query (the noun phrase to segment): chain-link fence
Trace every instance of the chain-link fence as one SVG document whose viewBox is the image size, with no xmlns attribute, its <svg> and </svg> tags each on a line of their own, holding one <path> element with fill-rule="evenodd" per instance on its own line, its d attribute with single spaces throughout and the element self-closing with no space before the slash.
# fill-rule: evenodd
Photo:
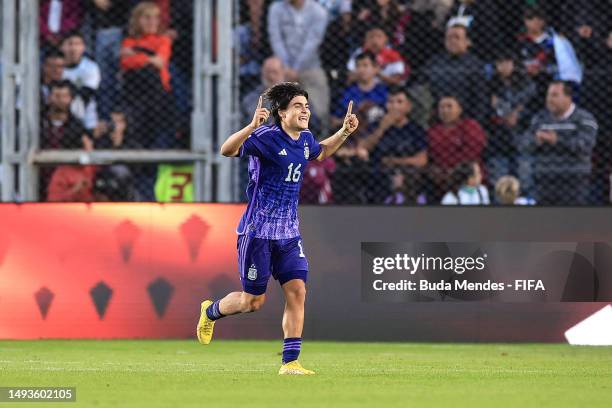
<svg viewBox="0 0 612 408">
<path fill-rule="evenodd" d="M 235 43 L 240 46 L 240 87 L 243 122 L 249 121 L 259 96 L 266 87 L 281 81 L 298 81 L 308 90 L 312 113 L 311 128 L 320 140 L 340 128 L 350 99 L 361 126 L 334 158 L 309 164 L 302 190 L 302 203 L 367 204 L 488 204 L 603 205 L 610 203 L 611 125 L 606 105 L 612 91 L 609 59 L 612 55 L 612 1 L 560 0 L 240 0 L 240 20 L 235 28 Z"/>
<path fill-rule="evenodd" d="M 149 1 L 127 0 L 40 0 L 39 18 L 41 73 L 40 101 L 41 111 L 39 148 L 44 149 L 79 149 L 88 152 L 99 150 L 188 150 L 190 146 L 190 127 L 192 104 L 194 0 L 155 0 Z M 168 163 L 93 165 L 74 164 L 42 166 L 39 173 L 38 194 L 41 200 L 56 201 L 189 201 L 193 199 L 192 172 L 190 165 Z"/>
</svg>

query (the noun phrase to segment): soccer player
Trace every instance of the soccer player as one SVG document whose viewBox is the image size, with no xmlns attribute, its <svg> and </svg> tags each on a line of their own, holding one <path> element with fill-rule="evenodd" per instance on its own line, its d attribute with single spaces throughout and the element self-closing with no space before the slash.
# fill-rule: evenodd
<svg viewBox="0 0 612 408">
<path fill-rule="evenodd" d="M 209 344 L 212 338 L 215 321 L 225 316 L 256 311 L 263 306 L 268 279 L 272 276 L 280 283 L 286 300 L 282 323 L 284 342 L 280 374 L 315 374 L 310 370 L 304 369 L 298 361 L 301 346 L 308 265 L 298 226 L 297 209 L 299 193 L 305 169 L 310 160 L 323 160 L 332 155 L 358 126 L 358 119 L 352 112 L 352 100 L 349 104 L 342 128 L 333 135 L 319 143 L 308 129 L 310 114 L 307 92 L 296 83 L 286 82 L 272 86 L 263 94 L 270 103 L 270 110 L 262 107 L 263 100 L 261 96 L 251 123 L 228 138 L 221 147 L 221 154 L 228 157 L 249 155 L 249 180 L 247 191 L 248 204 L 238 226 L 238 264 L 243 292 L 233 292 L 216 301 L 206 300 L 201 303 L 201 313 L 197 328 L 198 341 L 203 344 Z M 271 113 L 276 125 L 264 125 Z"/>
</svg>

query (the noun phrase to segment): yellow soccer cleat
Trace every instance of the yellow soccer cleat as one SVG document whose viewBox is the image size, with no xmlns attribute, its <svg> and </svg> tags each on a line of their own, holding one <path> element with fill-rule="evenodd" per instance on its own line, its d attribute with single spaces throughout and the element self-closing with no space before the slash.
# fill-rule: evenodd
<svg viewBox="0 0 612 408">
<path fill-rule="evenodd" d="M 205 345 L 210 343 L 212 339 L 215 321 L 209 319 L 206 313 L 206 309 L 213 303 L 211 300 L 206 300 L 201 303 L 201 312 L 198 324 L 197 325 L 197 336 L 200 343 Z"/>
<path fill-rule="evenodd" d="M 302 367 L 298 360 L 294 360 L 285 364 L 283 364 L 279 370 L 279 375 L 314 375 L 315 373 L 314 371 L 308 370 Z"/>
</svg>

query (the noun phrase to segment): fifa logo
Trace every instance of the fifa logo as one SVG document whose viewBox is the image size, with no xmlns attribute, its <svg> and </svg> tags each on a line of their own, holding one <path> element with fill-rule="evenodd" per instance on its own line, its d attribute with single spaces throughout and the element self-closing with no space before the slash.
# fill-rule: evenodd
<svg viewBox="0 0 612 408">
<path fill-rule="evenodd" d="M 308 159 L 309 155 L 309 147 L 307 143 L 305 143 L 304 148 L 304 155 L 305 159 Z"/>
<path fill-rule="evenodd" d="M 253 263 L 248 270 L 248 273 L 247 278 L 250 280 L 255 280 L 257 277 L 257 270 L 255 265 Z"/>
</svg>

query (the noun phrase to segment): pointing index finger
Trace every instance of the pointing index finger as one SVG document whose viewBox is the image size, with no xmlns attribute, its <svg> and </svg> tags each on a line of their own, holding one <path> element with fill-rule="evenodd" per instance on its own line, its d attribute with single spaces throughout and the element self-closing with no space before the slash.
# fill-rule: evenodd
<svg viewBox="0 0 612 408">
<path fill-rule="evenodd" d="M 351 115 L 352 114 L 352 110 L 353 102 L 351 99 L 348 105 L 346 117 L 347 115 L 347 117 Z"/>
<path fill-rule="evenodd" d="M 263 101 L 263 97 L 260 95 L 258 102 L 257 109 L 260 109 L 262 107 Z"/>
</svg>

